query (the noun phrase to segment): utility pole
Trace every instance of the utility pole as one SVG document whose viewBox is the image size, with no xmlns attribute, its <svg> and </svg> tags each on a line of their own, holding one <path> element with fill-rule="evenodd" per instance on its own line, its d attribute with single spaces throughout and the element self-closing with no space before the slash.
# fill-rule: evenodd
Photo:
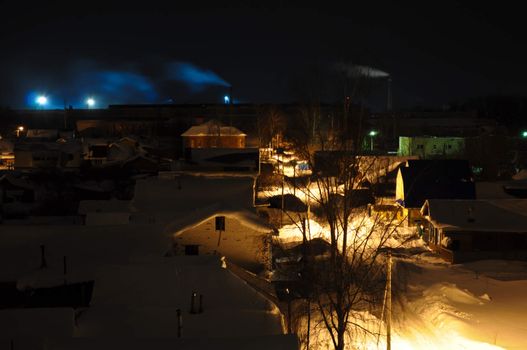
<svg viewBox="0 0 527 350">
<path fill-rule="evenodd" d="M 392 259 L 391 252 L 388 252 L 388 256 L 387 277 L 387 314 L 386 319 L 387 341 L 387 350 L 391 350 L 391 328 L 392 306 L 392 294 L 391 287 L 392 281 Z"/>
</svg>

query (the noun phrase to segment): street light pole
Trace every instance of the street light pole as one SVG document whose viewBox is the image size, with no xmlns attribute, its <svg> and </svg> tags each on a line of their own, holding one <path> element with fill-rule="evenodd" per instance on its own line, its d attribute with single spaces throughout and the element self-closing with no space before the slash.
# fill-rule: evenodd
<svg viewBox="0 0 527 350">
<path fill-rule="evenodd" d="M 370 151 L 373 152 L 374 148 L 374 138 L 377 134 L 378 132 L 374 130 L 371 130 L 368 135 L 370 136 Z"/>
</svg>

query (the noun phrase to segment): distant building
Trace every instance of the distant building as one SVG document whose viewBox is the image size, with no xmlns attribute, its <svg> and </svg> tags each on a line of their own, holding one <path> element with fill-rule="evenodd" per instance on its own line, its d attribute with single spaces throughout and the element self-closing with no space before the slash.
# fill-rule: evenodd
<svg viewBox="0 0 527 350">
<path fill-rule="evenodd" d="M 184 148 L 245 148 L 246 140 L 247 135 L 235 127 L 229 126 L 224 126 L 217 121 L 211 120 L 198 126 L 193 126 L 182 134 Z"/>
<path fill-rule="evenodd" d="M 449 159 L 460 159 L 465 157 L 465 139 L 461 137 L 442 137 L 420 136 L 399 136 L 399 150 L 398 152 L 400 156 L 417 156 L 421 159 L 432 159 L 436 158 Z"/>
<path fill-rule="evenodd" d="M 403 209 L 403 216 L 407 218 L 408 225 L 414 225 L 419 223 L 422 219 L 420 210 L 427 199 L 476 199 L 475 185 L 468 162 L 464 160 L 409 160 L 406 167 L 401 167 L 398 172 L 396 186 L 396 201 Z"/>
<path fill-rule="evenodd" d="M 68 169 L 78 169 L 81 165 L 83 160 L 82 153 L 82 148 L 80 144 L 76 142 L 21 142 L 15 144 L 14 153 L 14 166 L 15 170 L 34 170 L 58 168 L 65 170 Z"/>
<path fill-rule="evenodd" d="M 14 144 L 10 141 L 7 140 L 0 137 L 0 170 L 9 170 L 13 169 L 14 165 Z"/>
<path fill-rule="evenodd" d="M 422 232 L 423 238 L 432 248 L 448 261 L 456 263 L 485 259 L 500 259 L 527 260 L 527 200 L 506 199 L 496 200 L 461 200 L 431 199 L 426 201 L 421 210 L 424 219 Z"/>
<path fill-rule="evenodd" d="M 378 113 L 371 115 L 366 122 L 371 130 L 375 130 L 378 134 L 373 142 L 380 148 L 388 150 L 395 150 L 398 146 L 399 136 L 412 136 L 419 137 L 425 135 L 431 135 L 439 137 L 476 137 L 486 135 L 496 134 L 500 129 L 496 121 L 492 119 L 478 118 L 477 113 L 473 112 L 426 111 L 407 111 L 402 112 L 394 112 Z"/>
</svg>

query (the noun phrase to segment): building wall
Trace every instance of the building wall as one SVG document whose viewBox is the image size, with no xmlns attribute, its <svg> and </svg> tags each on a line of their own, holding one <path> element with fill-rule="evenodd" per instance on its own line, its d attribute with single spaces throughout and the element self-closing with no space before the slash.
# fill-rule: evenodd
<svg viewBox="0 0 527 350">
<path fill-rule="evenodd" d="M 187 136 L 183 137 L 184 148 L 245 148 L 245 136 L 225 136 Z"/>
<path fill-rule="evenodd" d="M 402 223 L 409 227 L 413 227 L 417 226 L 421 224 L 423 220 L 423 217 L 421 213 L 419 208 L 406 208 L 402 207 L 400 214 L 398 212 L 398 218 L 405 221 Z"/>
<path fill-rule="evenodd" d="M 435 228 L 433 224 L 428 222 L 423 238 L 433 250 L 446 260 L 452 263 L 460 263 L 479 260 L 490 259 L 517 260 L 527 260 L 527 234 L 523 233 L 464 231 L 460 232 L 454 231 L 445 231 L 439 228 Z"/>
<path fill-rule="evenodd" d="M 268 234 L 259 232 L 244 225 L 238 220 L 233 218 L 225 217 L 225 231 L 217 231 L 215 225 L 215 217 L 211 217 L 209 220 L 193 228 L 187 230 L 173 238 L 174 250 L 177 255 L 185 255 L 185 246 L 190 245 L 199 245 L 199 255 L 212 255 L 216 254 L 223 255 L 229 260 L 243 267 L 251 269 L 258 266 L 267 265 L 270 259 L 270 249 L 269 240 L 271 236 L 271 230 Z"/>
<path fill-rule="evenodd" d="M 396 183 L 396 197 L 395 197 L 397 201 L 404 201 L 405 197 L 404 190 L 404 183 L 401 171 L 399 170 L 397 174 Z"/>
<path fill-rule="evenodd" d="M 422 159 L 445 158 L 463 158 L 465 155 L 465 139 L 460 137 L 413 137 L 401 136 L 399 139 L 399 155 L 404 156 L 418 156 Z"/>
<path fill-rule="evenodd" d="M 15 169 L 24 168 L 29 168 L 33 167 L 33 159 L 32 152 L 28 151 L 19 150 L 15 150 L 15 160 L 14 165 Z"/>
</svg>

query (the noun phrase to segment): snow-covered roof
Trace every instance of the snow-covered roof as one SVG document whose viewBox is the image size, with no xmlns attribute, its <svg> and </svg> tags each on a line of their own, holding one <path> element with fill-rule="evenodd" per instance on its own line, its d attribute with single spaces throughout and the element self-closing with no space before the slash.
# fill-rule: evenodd
<svg viewBox="0 0 527 350">
<path fill-rule="evenodd" d="M 121 200 L 83 200 L 79 202 L 78 213 L 82 215 L 85 215 L 89 213 L 117 213 L 132 212 L 131 201 Z"/>
<path fill-rule="evenodd" d="M 152 177 L 136 181 L 133 204 L 137 211 L 155 214 L 157 222 L 167 222 L 172 230 L 168 234 L 178 231 L 182 227 L 201 220 L 208 215 L 212 215 L 216 211 L 228 208 L 234 210 L 248 210 L 252 208 L 254 179 L 247 176 L 234 176 L 226 173 L 216 177 L 182 174 L 172 179 L 159 179 Z"/>
<path fill-rule="evenodd" d="M 133 350 L 164 350 L 168 349 L 187 350 L 225 350 L 240 349 L 263 350 L 273 349 L 274 350 L 295 350 L 299 349 L 298 340 L 296 336 L 292 334 L 286 334 L 282 335 L 254 336 L 212 338 L 204 336 L 197 338 L 129 338 L 120 338 L 110 337 L 101 339 L 95 338 L 48 339 L 46 343 L 47 349 L 54 350 L 85 350 L 89 349 L 108 350 L 122 349 Z"/>
<path fill-rule="evenodd" d="M 61 142 L 49 141 L 47 142 L 22 142 L 16 143 L 14 147 L 15 151 L 28 151 L 32 152 L 47 151 L 52 151 L 70 153 L 80 152 L 82 149 L 82 145 L 79 143 L 74 141 L 70 142 Z"/>
<path fill-rule="evenodd" d="M 90 308 L 78 321 L 79 336 L 86 337 L 175 337 L 177 330 L 177 310 L 181 309 L 183 321 L 183 334 L 185 338 L 214 337 L 239 337 L 283 334 L 282 318 L 277 306 L 228 270 L 222 267 L 222 262 L 218 256 L 179 256 L 181 257 L 154 258 L 124 265 L 108 265 L 101 268 L 95 280 L 95 288 Z M 197 295 L 195 307 L 198 311 L 199 295 L 203 296 L 202 313 L 190 313 L 191 296 L 194 291 Z"/>
<path fill-rule="evenodd" d="M 5 181 L 16 187 L 18 187 L 30 190 L 34 190 L 36 187 L 36 185 L 22 178 L 17 178 L 12 175 L 8 173 L 2 176 L 0 176 L 0 183 Z"/>
<path fill-rule="evenodd" d="M 26 338 L 29 337 L 72 337 L 74 333 L 74 310 L 71 308 L 25 308 L 21 309 L 10 309 L 0 310 L 0 339 Z M 16 349 L 19 341 L 15 341 L 15 347 Z M 8 344 L 4 342 L 1 344 Z"/>
<path fill-rule="evenodd" d="M 59 131 L 56 129 L 28 129 L 26 135 L 27 138 L 45 138 L 50 139 L 55 138 L 56 140 L 59 136 Z"/>
<path fill-rule="evenodd" d="M 92 180 L 88 180 L 90 181 L 85 181 L 74 185 L 75 188 L 91 191 L 98 192 L 107 192 L 113 190 L 114 186 L 113 182 L 110 180 L 104 180 L 99 182 Z"/>
<path fill-rule="evenodd" d="M 508 232 L 527 233 L 527 200 L 516 199 L 514 200 L 503 199 L 491 200 L 454 200 L 432 199 L 426 201 L 421 210 L 422 214 L 426 217 L 437 227 L 452 231 Z"/>
<path fill-rule="evenodd" d="M 241 224 L 258 232 L 267 233 L 273 231 L 273 228 L 264 220 L 248 210 L 221 210 L 217 209 L 217 206 L 212 206 L 195 212 L 185 218 L 186 220 L 173 223 L 167 227 L 167 231 L 174 232 L 174 237 L 188 230 L 198 226 L 217 216 L 224 216 L 227 218 L 236 220 L 241 223 Z"/>
<path fill-rule="evenodd" d="M 185 137 L 194 136 L 245 136 L 247 135 L 235 127 L 229 126 L 224 126 L 215 121 L 209 121 L 197 126 L 193 126 L 183 133 L 181 136 Z"/>
</svg>

